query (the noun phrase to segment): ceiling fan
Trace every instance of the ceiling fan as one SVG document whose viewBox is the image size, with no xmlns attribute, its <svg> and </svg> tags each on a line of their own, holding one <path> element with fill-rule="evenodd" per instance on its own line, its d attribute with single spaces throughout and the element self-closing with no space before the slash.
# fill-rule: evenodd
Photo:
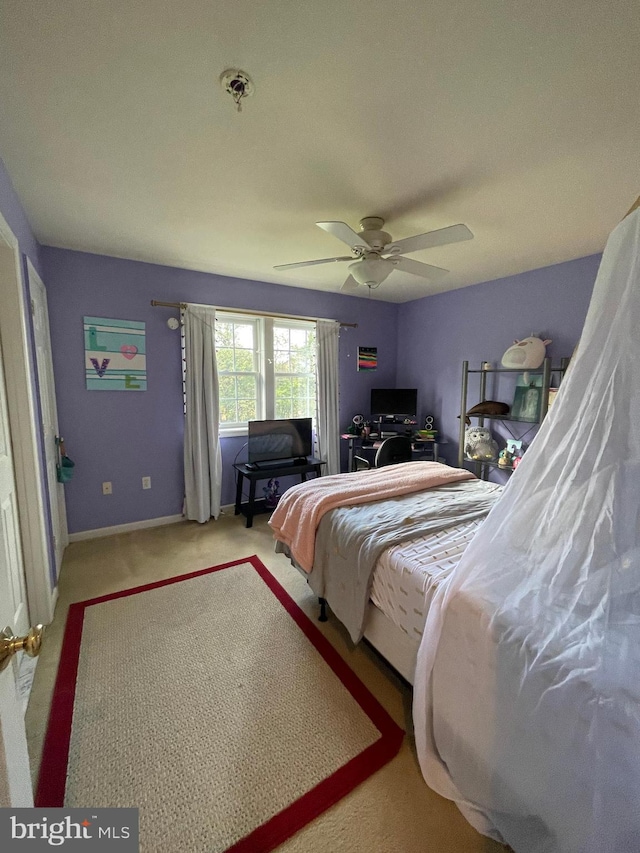
<svg viewBox="0 0 640 853">
<path fill-rule="evenodd" d="M 383 231 L 384 219 L 377 217 L 365 217 L 360 222 L 360 232 L 356 232 L 343 222 L 316 222 L 318 226 L 344 242 L 351 248 L 352 256 L 346 256 L 308 261 L 274 266 L 275 270 L 286 270 L 335 262 L 351 261 L 348 268 L 350 273 L 340 290 L 353 291 L 360 285 L 365 285 L 371 289 L 377 288 L 394 269 L 433 280 L 438 280 L 447 274 L 448 270 L 403 257 L 404 254 L 429 248 L 472 239 L 474 235 L 466 225 L 458 224 L 400 240 L 394 242 L 388 233 Z"/>
</svg>

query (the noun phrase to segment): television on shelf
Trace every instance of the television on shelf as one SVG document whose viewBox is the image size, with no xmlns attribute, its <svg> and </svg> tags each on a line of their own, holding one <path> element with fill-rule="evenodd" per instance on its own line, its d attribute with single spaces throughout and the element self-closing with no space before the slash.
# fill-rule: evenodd
<svg viewBox="0 0 640 853">
<path fill-rule="evenodd" d="M 383 389 L 373 388 L 371 392 L 371 416 L 373 420 L 386 420 L 400 423 L 417 421 L 417 389 Z"/>
<path fill-rule="evenodd" d="M 248 465 L 256 467 L 267 467 L 268 463 L 292 461 L 307 461 L 307 457 L 312 456 L 312 418 L 302 418 L 248 421 Z"/>
</svg>

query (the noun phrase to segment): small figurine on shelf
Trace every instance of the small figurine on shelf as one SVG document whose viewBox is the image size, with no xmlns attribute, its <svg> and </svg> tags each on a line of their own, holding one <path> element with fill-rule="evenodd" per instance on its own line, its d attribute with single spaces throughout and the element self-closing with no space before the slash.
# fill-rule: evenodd
<svg viewBox="0 0 640 853">
<path fill-rule="evenodd" d="M 511 466 L 515 471 L 522 457 L 523 449 L 523 441 L 520 439 L 508 439 L 506 443 L 506 448 L 511 456 Z"/>
<path fill-rule="evenodd" d="M 279 481 L 275 479 L 271 478 L 268 482 L 266 487 L 263 488 L 265 499 L 265 506 L 269 509 L 275 509 L 279 501 L 281 496 L 278 491 L 279 485 Z"/>
<path fill-rule="evenodd" d="M 501 468 L 508 468 L 512 467 L 513 457 L 509 450 L 505 446 L 500 452 L 498 460 L 498 466 Z"/>
</svg>

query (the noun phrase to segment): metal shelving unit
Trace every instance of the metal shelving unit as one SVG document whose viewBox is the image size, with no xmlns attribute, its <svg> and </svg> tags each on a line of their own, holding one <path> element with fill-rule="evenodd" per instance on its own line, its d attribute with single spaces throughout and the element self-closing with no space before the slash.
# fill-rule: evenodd
<svg viewBox="0 0 640 853">
<path fill-rule="evenodd" d="M 509 422 L 531 425 L 528 430 L 518 436 L 511 434 L 513 438 L 523 438 L 533 429 L 541 424 L 548 411 L 548 396 L 552 374 L 558 373 L 561 381 L 568 367 L 570 359 L 563 358 L 559 367 L 553 367 L 550 358 L 545 358 L 541 367 L 536 370 L 519 368 L 486 368 L 470 369 L 468 360 L 463 362 L 462 376 L 459 447 L 458 452 L 458 467 L 463 467 L 465 462 L 476 466 L 476 474 L 485 473 L 491 468 L 510 473 L 513 469 L 498 466 L 496 461 L 483 461 L 467 459 L 464 455 L 465 433 L 465 421 L 466 413 L 470 407 L 468 402 L 469 386 L 469 375 L 480 374 L 478 398 L 477 402 L 486 401 L 487 377 L 496 374 L 520 374 L 527 372 L 531 375 L 542 375 L 541 398 L 540 408 L 538 416 L 535 420 L 513 418 L 509 415 L 475 415 L 479 426 L 484 426 L 486 420 L 500 421 L 508 426 Z"/>
</svg>

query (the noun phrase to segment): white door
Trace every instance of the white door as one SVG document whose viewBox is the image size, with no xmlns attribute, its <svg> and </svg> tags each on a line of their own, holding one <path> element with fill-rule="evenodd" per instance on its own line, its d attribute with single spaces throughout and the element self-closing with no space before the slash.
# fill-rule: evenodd
<svg viewBox="0 0 640 853">
<path fill-rule="evenodd" d="M 27 633 L 29 624 L 26 600 L 26 587 L 23 566 L 12 451 L 4 377 L 1 341 L 0 342 L 0 631 L 9 626 L 17 636 Z M 22 704 L 18 699 L 16 689 L 16 677 L 18 660 L 17 655 L 0 675 L 0 725 L 2 741 L 0 745 L 0 767 L 0 780 L 3 798 L 9 801 L 0 805 L 11 805 L 17 807 L 29 807 L 33 805 L 33 801 Z"/>
<path fill-rule="evenodd" d="M 56 439 L 59 434 L 48 314 L 46 290 L 42 282 L 33 268 L 29 263 L 29 282 L 32 302 L 34 333 L 41 408 L 46 470 L 54 541 L 56 564 L 56 581 L 59 576 L 62 559 L 68 539 L 64 486 L 57 481 L 57 467 L 58 455 Z"/>
</svg>

